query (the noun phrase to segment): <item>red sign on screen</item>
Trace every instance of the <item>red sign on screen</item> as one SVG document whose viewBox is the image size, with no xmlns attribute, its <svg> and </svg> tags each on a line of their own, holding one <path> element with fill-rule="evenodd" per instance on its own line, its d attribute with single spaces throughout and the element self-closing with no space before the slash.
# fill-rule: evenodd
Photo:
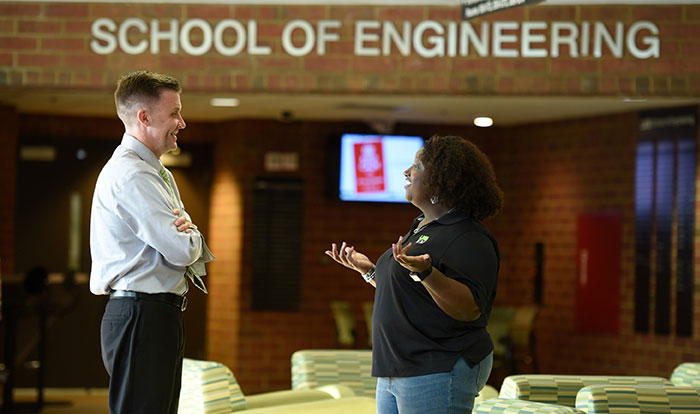
<svg viewBox="0 0 700 414">
<path fill-rule="evenodd" d="M 361 193 L 380 192 L 385 191 L 385 187 L 384 166 L 382 152 L 382 142 L 366 142 L 364 143 L 354 143 L 356 179 L 356 189 L 357 193 Z"/>
</svg>

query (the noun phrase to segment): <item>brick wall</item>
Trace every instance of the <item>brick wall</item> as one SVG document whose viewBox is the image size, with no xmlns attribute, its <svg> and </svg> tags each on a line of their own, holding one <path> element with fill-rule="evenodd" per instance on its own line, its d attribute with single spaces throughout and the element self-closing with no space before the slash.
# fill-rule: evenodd
<svg viewBox="0 0 700 414">
<path fill-rule="evenodd" d="M 496 229 L 498 233 L 512 226 L 523 226 L 522 231 L 507 236 L 503 254 L 513 258 L 504 262 L 503 275 L 514 276 L 516 290 L 505 284 L 502 299 L 513 304 L 524 301 L 522 293 L 527 292 L 535 272 L 531 246 L 537 241 L 544 242 L 546 254 L 544 303 L 537 326 L 538 348 L 542 371 L 568 373 L 585 372 L 595 374 L 607 373 L 668 376 L 679 362 L 700 359 L 700 332 L 697 328 L 692 338 L 635 333 L 633 324 L 634 306 L 634 215 L 634 177 L 637 130 L 635 113 L 514 128 L 505 149 L 495 156 L 510 203 L 504 215 L 508 225 Z M 576 217 L 580 212 L 612 211 L 622 212 L 623 224 L 620 281 L 620 335 L 584 334 L 575 332 L 576 240 Z M 697 323 L 700 313 L 696 296 L 694 315 L 687 315 Z M 699 281 L 696 267 L 695 285 Z"/>
<path fill-rule="evenodd" d="M 460 22 L 460 7 L 328 6 L 280 6 L 99 3 L 3 2 L 0 6 L 0 87 L 111 89 L 121 73 L 139 68 L 168 72 L 180 79 L 187 91 L 286 92 L 390 93 L 536 95 L 623 95 L 692 96 L 700 93 L 699 65 L 700 5 L 586 6 L 538 5 L 511 9 L 469 21 L 478 33 L 482 22 L 568 21 L 580 25 L 584 22 L 601 23 L 613 34 L 615 22 L 622 22 L 626 31 L 635 22 L 649 20 L 659 29 L 660 58 L 636 59 L 626 50 L 621 58 L 616 57 L 603 45 L 601 57 L 585 56 L 571 57 L 568 45 L 560 47 L 560 57 L 552 57 L 545 42 L 533 42 L 533 47 L 548 51 L 546 57 L 521 59 L 495 57 L 494 52 L 482 57 L 473 49 L 465 56 L 421 57 L 413 45 L 408 56 L 402 56 L 394 45 L 389 55 L 362 56 L 355 53 L 354 23 L 361 20 L 388 21 L 399 27 L 406 21 L 414 27 L 422 21 L 436 21 L 446 32 L 448 23 Z M 212 47 L 200 57 L 185 53 L 181 44 L 175 54 L 170 54 L 168 41 L 158 42 L 159 52 L 125 53 L 118 48 L 111 54 L 97 54 L 89 45 L 96 39 L 91 32 L 93 21 L 108 17 L 117 25 L 129 18 L 139 18 L 147 27 L 155 18 L 164 32 L 170 28 L 170 19 L 177 20 L 180 28 L 189 19 L 202 18 L 213 29 L 223 18 L 240 21 L 247 35 L 245 48 L 234 56 L 225 56 Z M 329 41 L 324 51 L 319 52 L 318 45 L 306 55 L 293 56 L 285 50 L 281 39 L 286 25 L 300 18 L 316 28 L 321 20 L 338 20 L 342 26 L 329 31 L 338 35 L 338 40 Z M 132 26 L 128 36 L 132 45 L 150 39 Z M 297 48 L 306 40 L 300 29 L 294 32 L 291 43 Z M 189 38 L 194 47 L 202 43 L 201 31 L 193 29 Z M 230 28 L 222 38 L 225 46 L 232 47 L 236 40 Z M 251 47 L 250 21 L 255 21 L 257 34 Z M 382 48 L 382 40 L 364 42 L 368 48 Z M 636 44 L 642 49 L 645 31 L 637 35 Z M 516 41 L 503 43 L 506 49 L 519 49 Z M 269 48 L 269 54 L 255 53 L 254 47 Z M 435 33 L 427 30 L 423 40 L 425 47 L 430 46 L 427 36 Z M 548 35 L 550 29 L 537 29 L 533 34 Z M 379 36 L 379 28 L 366 31 Z M 517 32 L 505 29 L 507 36 Z"/>
</svg>

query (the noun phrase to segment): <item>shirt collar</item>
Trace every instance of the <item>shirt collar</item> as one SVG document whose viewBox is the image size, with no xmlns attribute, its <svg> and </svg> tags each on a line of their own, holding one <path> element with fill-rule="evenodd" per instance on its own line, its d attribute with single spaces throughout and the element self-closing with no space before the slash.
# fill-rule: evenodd
<svg viewBox="0 0 700 414">
<path fill-rule="evenodd" d="M 441 224 L 450 225 L 469 218 L 469 216 L 463 212 L 455 209 L 445 214 L 437 219 L 436 221 Z"/>
<path fill-rule="evenodd" d="M 136 138 L 126 133 L 124 133 L 122 140 L 121 145 L 127 149 L 133 151 L 143 160 L 153 167 L 158 170 L 161 168 L 161 162 L 149 148 L 144 144 Z"/>
<path fill-rule="evenodd" d="M 451 225 L 463 220 L 471 218 L 461 211 L 455 209 L 443 215 L 433 222 L 436 222 L 443 225 Z M 412 231 L 415 229 L 424 218 L 424 214 L 419 215 L 421 216 L 416 217 L 410 231 Z"/>
</svg>

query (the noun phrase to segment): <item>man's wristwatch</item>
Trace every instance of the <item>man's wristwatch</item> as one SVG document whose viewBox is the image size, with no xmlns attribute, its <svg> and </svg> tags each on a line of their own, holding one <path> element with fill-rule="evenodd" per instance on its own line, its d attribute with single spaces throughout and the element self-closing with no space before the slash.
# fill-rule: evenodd
<svg viewBox="0 0 700 414">
<path fill-rule="evenodd" d="M 421 282 L 427 278 L 431 274 L 433 270 L 432 264 L 429 268 L 421 272 L 410 272 L 409 275 L 413 280 L 417 282 Z"/>
</svg>

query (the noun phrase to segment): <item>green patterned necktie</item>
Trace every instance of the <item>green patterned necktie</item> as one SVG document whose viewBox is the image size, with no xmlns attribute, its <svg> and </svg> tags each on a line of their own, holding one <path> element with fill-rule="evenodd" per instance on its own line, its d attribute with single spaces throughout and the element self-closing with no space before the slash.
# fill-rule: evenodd
<svg viewBox="0 0 700 414">
<path fill-rule="evenodd" d="M 186 266 L 186 274 L 190 279 L 194 285 L 207 294 L 208 292 L 204 283 L 200 276 L 195 271 L 192 266 Z M 164 166 L 161 166 L 159 173 L 167 185 L 170 194 L 175 208 L 179 208 L 179 204 L 178 202 L 167 171 Z"/>
</svg>

